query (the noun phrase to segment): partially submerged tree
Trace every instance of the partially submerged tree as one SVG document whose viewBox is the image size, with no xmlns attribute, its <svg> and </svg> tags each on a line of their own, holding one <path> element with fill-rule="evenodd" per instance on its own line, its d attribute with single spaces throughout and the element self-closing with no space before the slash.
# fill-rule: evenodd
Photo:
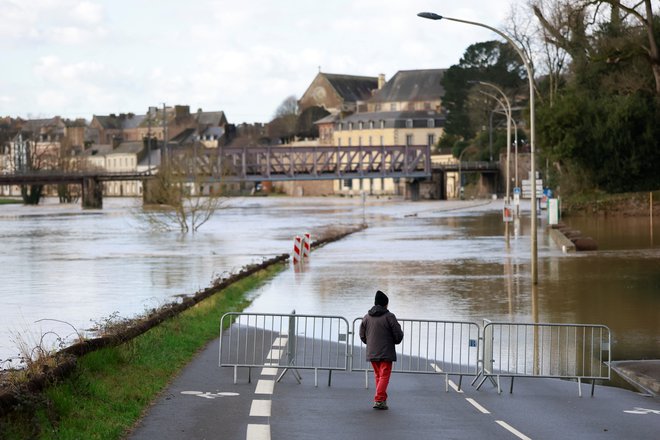
<svg viewBox="0 0 660 440">
<path fill-rule="evenodd" d="M 207 182 L 211 174 L 208 164 L 213 163 L 213 159 L 206 161 L 207 155 L 200 155 L 197 151 L 203 151 L 204 146 L 198 146 L 173 154 L 171 158 L 161 165 L 155 177 L 147 183 L 144 189 L 144 196 L 146 207 L 144 213 L 152 226 L 158 229 L 169 230 L 177 227 L 181 232 L 195 232 L 210 219 L 215 212 L 223 206 L 225 199 L 222 195 L 222 182 Z"/>
</svg>

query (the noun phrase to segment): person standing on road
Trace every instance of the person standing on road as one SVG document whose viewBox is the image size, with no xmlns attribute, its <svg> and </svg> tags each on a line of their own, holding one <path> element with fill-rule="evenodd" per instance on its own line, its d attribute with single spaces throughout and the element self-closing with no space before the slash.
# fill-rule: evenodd
<svg viewBox="0 0 660 440">
<path fill-rule="evenodd" d="M 392 370 L 392 363 L 397 360 L 395 345 L 400 343 L 403 339 L 403 332 L 395 315 L 388 310 L 389 301 L 386 294 L 379 290 L 375 294 L 375 304 L 362 319 L 360 330 L 360 338 L 366 345 L 366 360 L 371 363 L 374 370 L 376 389 L 373 408 L 387 410 L 387 390 Z"/>
</svg>

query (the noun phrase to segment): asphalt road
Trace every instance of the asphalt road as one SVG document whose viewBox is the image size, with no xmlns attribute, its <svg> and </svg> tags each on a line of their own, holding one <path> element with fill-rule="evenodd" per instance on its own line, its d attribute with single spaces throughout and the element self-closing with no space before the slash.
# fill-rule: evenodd
<svg viewBox="0 0 660 440">
<path fill-rule="evenodd" d="M 450 377 L 453 386 L 445 393 L 445 375 L 393 374 L 389 389 L 389 411 L 373 410 L 373 381 L 369 375 L 369 389 L 365 388 L 365 373 L 334 372 L 328 387 L 328 372 L 318 372 L 318 387 L 312 370 L 299 370 L 303 383 L 298 383 L 291 369 L 277 382 L 281 369 L 253 368 L 248 382 L 248 369 L 240 368 L 234 385 L 234 368 L 218 368 L 218 339 L 201 353 L 162 394 L 128 438 L 132 440 L 219 439 L 402 439 L 436 438 L 441 439 L 608 439 L 660 439 L 660 401 L 620 388 L 597 386 L 593 398 L 590 394 L 590 385 L 583 384 L 583 397 L 578 397 L 578 383 L 553 379 L 516 379 L 513 395 L 509 393 L 509 379 L 503 379 L 502 394 L 488 381 L 477 391 L 470 383 L 470 378 L 464 378 L 460 393 L 454 385 L 458 378 Z"/>
</svg>

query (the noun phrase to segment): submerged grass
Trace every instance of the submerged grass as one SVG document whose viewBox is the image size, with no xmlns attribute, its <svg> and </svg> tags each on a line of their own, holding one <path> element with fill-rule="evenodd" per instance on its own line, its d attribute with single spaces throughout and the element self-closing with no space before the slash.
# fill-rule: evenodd
<svg viewBox="0 0 660 440">
<path fill-rule="evenodd" d="M 72 376 L 49 387 L 41 394 L 27 397 L 19 409 L 0 419 L 0 439 L 15 440 L 21 439 L 58 440 L 99 439 L 122 439 L 157 395 L 190 360 L 210 341 L 218 336 L 220 316 L 226 312 L 243 310 L 249 303 L 246 294 L 272 277 L 283 268 L 283 264 L 277 264 L 238 282 L 140 336 L 122 345 L 93 352 L 79 359 L 77 370 Z"/>
</svg>

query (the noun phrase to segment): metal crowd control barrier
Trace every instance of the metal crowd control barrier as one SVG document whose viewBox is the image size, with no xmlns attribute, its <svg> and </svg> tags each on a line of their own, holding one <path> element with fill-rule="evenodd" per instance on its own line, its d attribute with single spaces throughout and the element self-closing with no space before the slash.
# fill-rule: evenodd
<svg viewBox="0 0 660 440">
<path fill-rule="evenodd" d="M 345 318 L 336 316 L 297 315 L 295 311 L 291 314 L 226 313 L 221 319 L 220 336 L 219 367 L 234 367 L 234 383 L 236 383 L 238 367 L 248 367 L 248 381 L 251 381 L 251 369 L 258 367 L 279 367 L 284 369 L 279 377 L 278 382 L 290 369 L 299 383 L 301 378 L 297 369 L 313 369 L 315 373 L 315 386 L 318 386 L 318 370 L 325 370 L 329 372 L 328 385 L 331 385 L 332 370 L 346 371 L 348 367 L 349 351 L 348 337 L 349 333 L 349 323 Z"/>
<path fill-rule="evenodd" d="M 480 328 L 476 323 L 471 322 L 398 319 L 404 334 L 402 343 L 396 346 L 398 360 L 393 367 L 393 372 L 408 373 L 437 374 L 445 374 L 445 389 L 448 391 L 449 375 L 459 375 L 458 389 L 460 389 L 463 376 L 476 376 L 479 372 L 479 362 Z M 351 371 L 365 371 L 365 382 L 368 387 L 368 373 L 372 367 L 366 360 L 366 347 L 359 338 L 359 329 L 363 318 L 358 318 L 353 321 L 354 342 Z"/>
<path fill-rule="evenodd" d="M 513 390 L 514 377 L 533 377 L 577 379 L 579 396 L 582 397 L 581 380 L 592 380 L 591 394 L 593 395 L 596 380 L 609 380 L 611 372 L 610 365 L 611 358 L 610 345 L 611 337 L 609 327 L 598 325 L 531 323 L 505 323 L 487 322 L 483 330 L 484 339 L 483 348 L 483 370 L 479 372 L 483 377 L 477 388 L 478 390 L 486 379 L 496 377 L 498 392 L 501 392 L 500 377 L 511 377 L 511 394 Z"/>
</svg>

